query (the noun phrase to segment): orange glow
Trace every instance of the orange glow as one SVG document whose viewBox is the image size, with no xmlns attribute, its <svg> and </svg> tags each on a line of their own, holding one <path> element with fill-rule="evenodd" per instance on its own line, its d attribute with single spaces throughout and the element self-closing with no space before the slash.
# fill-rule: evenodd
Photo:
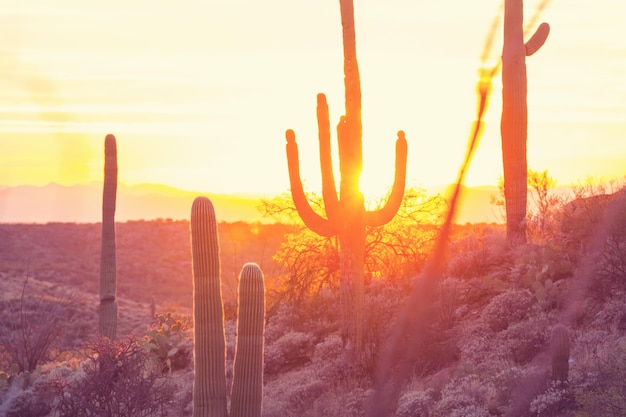
<svg viewBox="0 0 626 417">
<path fill-rule="evenodd" d="M 308 190 L 321 190 L 314 97 L 321 91 L 328 96 L 331 122 L 336 123 L 344 109 L 340 14 L 336 3 L 295 4 L 286 0 L 271 0 L 269 5 L 250 2 L 244 8 L 224 1 L 218 5 L 195 1 L 181 7 L 146 2 L 58 0 L 52 8 L 34 0 L 0 6 L 0 37 L 13 40 L 0 53 L 0 185 L 97 182 L 102 180 L 102 142 L 107 132 L 117 135 L 119 150 L 119 181 L 127 184 L 158 183 L 194 190 L 231 193 L 240 192 L 281 193 L 289 188 L 282 133 L 290 126 L 297 132 L 301 158 L 301 174 Z M 359 4 L 355 10 L 357 45 L 363 100 L 363 170 L 360 187 L 369 199 L 384 194 L 393 181 L 394 142 L 397 130 L 404 130 L 409 144 L 407 186 L 450 184 L 455 180 L 475 114 L 477 69 L 497 64 L 501 46 L 501 27 L 488 54 L 480 56 L 494 16 L 499 12 L 500 0 L 485 0 L 479 5 L 458 1 L 453 8 L 443 3 Z M 621 177 L 626 175 L 626 112 L 622 75 L 626 69 L 626 45 L 621 18 L 626 12 L 626 4 L 600 0 L 594 3 L 578 1 L 575 6 L 555 1 L 544 8 L 538 22 L 548 21 L 554 30 L 543 48 L 528 64 L 528 161 L 533 170 L 547 169 L 561 186 L 588 177 Z M 483 134 L 465 181 L 467 185 L 495 184 L 502 171 L 499 131 L 501 82 L 498 76 L 483 85 L 492 91 Z M 525 1 L 528 18 L 545 0 Z M 333 150 L 336 156 L 336 130 L 331 127 Z"/>
</svg>

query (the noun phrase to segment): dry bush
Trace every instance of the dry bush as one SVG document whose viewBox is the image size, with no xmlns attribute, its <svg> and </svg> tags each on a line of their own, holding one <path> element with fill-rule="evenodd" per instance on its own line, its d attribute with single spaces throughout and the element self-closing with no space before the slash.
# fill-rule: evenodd
<svg viewBox="0 0 626 417">
<path fill-rule="evenodd" d="M 53 381 L 58 398 L 55 409 L 57 415 L 67 417 L 93 417 L 105 415 L 111 417 L 126 417 L 159 416 L 166 415 L 166 409 L 173 396 L 167 380 L 161 375 L 161 369 L 150 366 L 150 361 L 146 351 L 135 338 L 130 337 L 117 341 L 111 341 L 105 338 L 98 340 L 90 346 L 91 354 L 83 367 L 82 372 L 73 374 L 70 377 Z"/>
<path fill-rule="evenodd" d="M 498 332 L 506 329 L 512 324 L 518 322 L 527 317 L 528 314 L 535 301 L 533 295 L 529 290 L 523 289 L 511 289 L 495 296 L 483 310 L 481 314 L 481 318 L 489 327 L 493 331 Z"/>
<path fill-rule="evenodd" d="M 457 237 L 454 241 L 450 243 L 446 274 L 453 277 L 460 278 L 464 278 L 485 277 L 508 263 L 509 257 L 507 249 L 505 231 L 500 227 L 482 226 L 474 226 L 472 231 L 463 236 Z"/>
<path fill-rule="evenodd" d="M 0 348 L 5 354 L 5 361 L 10 365 L 16 364 L 18 372 L 33 372 L 37 366 L 51 359 L 50 355 L 54 349 L 58 347 L 58 342 L 71 323 L 76 312 L 74 308 L 77 298 L 76 294 L 67 291 L 57 294 L 41 294 L 27 291 L 28 278 L 25 278 L 19 298 L 3 300 L 0 306 Z"/>
</svg>

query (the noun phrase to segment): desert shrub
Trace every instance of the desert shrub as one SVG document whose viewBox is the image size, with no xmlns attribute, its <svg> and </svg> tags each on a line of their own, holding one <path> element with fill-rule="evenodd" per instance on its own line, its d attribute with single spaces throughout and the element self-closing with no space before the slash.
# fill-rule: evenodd
<svg viewBox="0 0 626 417">
<path fill-rule="evenodd" d="M 441 397 L 435 405 L 432 413 L 433 417 L 481 417 L 489 415 L 488 401 L 489 391 L 493 388 L 483 382 L 477 375 L 470 375 L 452 381 L 444 387 L 441 393 Z"/>
<path fill-rule="evenodd" d="M 489 356 L 495 361 L 502 359 L 502 355 L 496 348 L 499 346 L 494 342 L 495 334 L 481 319 L 476 321 L 467 323 L 460 329 L 458 333 L 460 357 L 461 363 L 472 368 L 482 363 L 485 358 L 485 352 L 490 352 Z"/>
<path fill-rule="evenodd" d="M 286 333 L 291 330 L 299 329 L 298 328 L 301 323 L 298 310 L 294 304 L 290 303 L 282 303 L 274 305 L 268 312 L 266 320 L 267 320 L 265 332 L 265 342 L 266 346 L 271 345 Z"/>
<path fill-rule="evenodd" d="M 266 378 L 264 390 L 263 409 L 263 415 L 266 417 L 301 417 L 305 415 L 313 409 L 315 401 L 325 394 L 330 388 L 328 383 L 320 379 L 315 368 L 311 367 L 305 367 L 284 372 L 277 378 Z"/>
<path fill-rule="evenodd" d="M 612 205 L 620 205 L 614 214 L 613 222 L 605 239 L 598 261 L 598 273 L 593 286 L 595 295 L 601 298 L 619 291 L 626 291 L 626 188 L 618 196 L 613 198 Z"/>
<path fill-rule="evenodd" d="M 411 390 L 406 392 L 401 395 L 398 401 L 398 405 L 394 417 L 426 417 L 430 416 L 430 410 L 434 401 L 433 397 L 434 393 L 432 389 L 428 389 L 424 391 L 418 390 Z"/>
<path fill-rule="evenodd" d="M 496 371 L 495 369 L 489 378 L 491 384 L 497 388 L 493 399 L 493 408 L 503 414 L 512 398 L 518 389 L 519 382 L 523 379 L 526 373 L 525 369 L 519 366 L 511 365 L 510 362 L 502 362 Z"/>
<path fill-rule="evenodd" d="M 533 296 L 529 290 L 523 289 L 512 289 L 494 297 L 491 301 L 483 310 L 481 314 L 482 320 L 488 325 L 490 329 L 496 332 L 507 329 L 510 325 L 520 321 L 526 317 L 535 301 Z"/>
<path fill-rule="evenodd" d="M 451 242 L 449 250 L 450 255 L 447 265 L 447 274 L 453 277 L 462 278 L 471 278 L 489 275 L 495 268 L 499 268 L 506 263 L 507 256 L 506 237 L 502 229 L 494 227 L 477 228 L 470 233 Z"/>
<path fill-rule="evenodd" d="M 19 372 L 33 372 L 37 366 L 51 359 L 50 354 L 57 346 L 65 325 L 72 317 L 75 312 L 71 307 L 77 297 L 72 293 L 66 293 L 55 295 L 46 295 L 27 292 L 28 277 L 24 282 L 19 298 L 4 300 L 0 305 L 0 350 L 5 353 L 5 363 L 17 365 Z"/>
<path fill-rule="evenodd" d="M 384 343 L 388 339 L 389 333 L 393 328 L 395 317 L 399 309 L 402 305 L 406 297 L 401 289 L 392 287 L 379 282 L 375 282 L 370 285 L 365 296 L 364 311 L 364 334 L 363 341 L 364 347 L 363 358 L 363 364 L 366 370 L 372 375 L 376 368 L 377 361 Z"/>
<path fill-rule="evenodd" d="M 594 328 L 601 329 L 605 331 L 609 331 L 612 334 L 623 334 L 626 330 L 626 298 L 624 292 L 618 292 L 610 299 L 606 300 L 603 302 L 599 311 L 594 313 L 593 319 L 590 324 Z"/>
<path fill-rule="evenodd" d="M 67 378 L 59 378 L 54 383 L 58 398 L 55 408 L 56 415 L 70 417 L 92 417 L 105 415 L 112 417 L 133 417 L 165 415 L 166 406 L 172 398 L 172 392 L 167 381 L 161 374 L 161 370 L 150 366 L 148 354 L 135 338 L 130 337 L 117 341 L 111 341 L 105 338 L 96 341 L 89 347 L 92 352 L 83 366 L 82 372 L 73 374 Z"/>
<path fill-rule="evenodd" d="M 519 364 L 527 363 L 545 347 L 549 338 L 550 322 L 549 317 L 541 313 L 522 321 L 514 324 L 499 334 L 495 342 L 500 343 L 503 350 L 508 352 L 507 359 L 510 359 Z"/>
<path fill-rule="evenodd" d="M 572 371 L 571 386 L 574 392 L 574 397 L 579 409 L 577 415 L 582 417 L 603 416 L 609 417 L 626 415 L 626 398 L 624 394 L 626 390 L 626 338 L 621 338 L 615 343 L 607 343 L 596 346 L 592 355 L 584 361 L 574 364 Z"/>
<path fill-rule="evenodd" d="M 310 361 L 315 343 L 314 337 L 310 334 L 292 331 L 289 331 L 282 336 L 272 344 L 266 346 L 265 351 L 265 372 L 269 374 L 273 374 L 286 371 L 295 367 L 303 365 Z"/>
<path fill-rule="evenodd" d="M 311 363 L 316 368 L 317 372 L 321 379 L 334 379 L 336 380 L 342 377 L 345 367 L 338 365 L 341 363 L 341 359 L 345 353 L 344 345 L 341 337 L 337 334 L 331 334 L 315 345 Z"/>
<path fill-rule="evenodd" d="M 450 328 L 470 309 L 466 303 L 466 296 L 469 291 L 469 286 L 467 281 L 454 278 L 446 278 L 439 282 L 437 298 L 435 304 L 438 311 L 437 317 L 441 328 L 446 329 Z"/>
<path fill-rule="evenodd" d="M 47 417 L 52 410 L 50 393 L 46 390 L 45 386 L 39 384 L 23 390 L 15 392 L 15 397 L 10 400 L 10 407 L 9 405 L 5 411 L 0 408 L 0 410 L 5 412 L 4 416 L 9 417 Z"/>
<path fill-rule="evenodd" d="M 487 324 L 479 320 L 464 327 L 461 331 L 458 344 L 462 362 L 471 365 L 476 369 L 489 370 L 499 369 L 501 364 L 508 362 L 516 364 L 522 364 L 529 361 L 545 347 L 548 337 L 549 330 L 551 325 L 550 316 L 540 313 L 511 324 L 504 330 L 497 332 L 493 331 Z"/>
<path fill-rule="evenodd" d="M 573 405 L 570 391 L 568 387 L 560 381 L 552 381 L 549 385 L 547 389 L 531 400 L 529 409 L 531 416 L 544 417 L 549 417 L 554 416 Z"/>
</svg>

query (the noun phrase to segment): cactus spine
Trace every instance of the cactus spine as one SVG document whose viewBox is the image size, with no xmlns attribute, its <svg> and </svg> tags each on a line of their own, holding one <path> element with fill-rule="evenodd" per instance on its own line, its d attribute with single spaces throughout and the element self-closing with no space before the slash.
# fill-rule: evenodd
<svg viewBox="0 0 626 417">
<path fill-rule="evenodd" d="M 286 130 L 286 149 L 292 197 L 298 212 L 306 226 L 322 236 L 338 236 L 340 251 L 340 293 L 343 321 L 342 334 L 354 354 L 362 353 L 365 238 L 365 226 L 379 226 L 388 223 L 397 212 L 403 198 L 406 174 L 407 143 L 403 131 L 398 132 L 396 146 L 395 177 L 391 193 L 385 205 L 377 211 L 365 211 L 364 199 L 359 186 L 359 181 L 362 168 L 362 136 L 360 80 L 356 52 L 353 0 L 340 0 L 343 35 L 345 99 L 345 116 L 341 117 L 337 128 L 340 177 L 339 198 L 336 190 L 330 148 L 330 126 L 328 105 L 324 94 L 317 95 L 317 112 L 322 183 L 322 192 L 326 214 L 326 219 L 315 212 L 306 198 L 299 173 L 299 160 L 298 149 L 293 130 Z"/>
<path fill-rule="evenodd" d="M 523 16 L 523 0 L 505 0 L 504 25 L 504 41 L 502 59 L 502 89 L 503 105 L 501 123 L 501 133 L 507 224 L 507 238 L 510 243 L 522 243 L 526 242 L 527 169 L 527 90 L 526 57 L 535 53 L 544 43 L 549 33 L 550 28 L 547 23 L 542 23 L 528 42 L 524 43 Z"/>
<path fill-rule="evenodd" d="M 195 342 L 194 347 L 195 370 L 193 396 L 193 417 L 228 417 L 225 366 L 226 357 L 223 306 L 221 290 L 218 230 L 214 208 L 209 198 L 199 197 L 193 201 L 191 216 L 191 232 L 193 267 L 193 305 Z M 236 350 L 231 405 L 232 417 L 260 417 L 262 404 L 263 345 L 265 313 L 264 290 L 264 278 L 261 270 L 256 264 L 248 263 L 242 269 L 240 276 Z"/>
<path fill-rule="evenodd" d="M 558 324 L 553 330 L 551 337 L 551 348 L 552 370 L 552 380 L 554 381 L 567 382 L 568 378 L 570 349 L 569 342 L 569 334 L 567 328 L 563 325 Z"/>
<path fill-rule="evenodd" d="M 99 316 L 99 334 L 112 340 L 116 338 L 118 308 L 116 298 L 116 256 L 115 233 L 115 217 L 118 168 L 117 163 L 117 150 L 115 137 L 110 134 L 105 137 L 105 157 L 102 214 L 101 249 L 100 278 L 99 291 L 100 295 Z"/>
</svg>

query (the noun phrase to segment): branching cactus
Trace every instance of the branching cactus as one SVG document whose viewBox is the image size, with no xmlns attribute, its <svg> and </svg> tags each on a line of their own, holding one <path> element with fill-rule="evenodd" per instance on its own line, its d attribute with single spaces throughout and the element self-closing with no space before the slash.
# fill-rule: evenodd
<svg viewBox="0 0 626 417">
<path fill-rule="evenodd" d="M 293 130 L 286 130 L 286 148 L 292 197 L 299 214 L 306 226 L 322 236 L 338 236 L 340 251 L 340 291 L 343 322 L 342 331 L 344 339 L 353 353 L 358 355 L 362 351 L 363 329 L 363 300 L 365 241 L 365 226 L 379 226 L 388 223 L 396 214 L 403 198 L 406 175 L 407 145 L 404 132 L 400 131 L 396 143 L 395 178 L 389 198 L 381 209 L 374 211 L 366 211 L 359 183 L 362 167 L 362 134 L 360 77 L 357 65 L 353 0 L 340 0 L 343 35 L 345 98 L 345 115 L 341 117 L 337 127 L 340 179 L 340 188 L 338 197 L 332 167 L 329 112 L 325 94 L 317 95 L 317 113 L 323 197 L 326 217 L 315 212 L 306 198 L 299 172 L 299 160 L 298 149 Z"/>
<path fill-rule="evenodd" d="M 199 197 L 193 201 L 191 216 L 191 232 L 193 267 L 193 280 L 194 350 L 195 369 L 193 395 L 193 417 L 228 417 L 225 366 L 226 359 L 223 304 L 221 290 L 221 278 L 218 231 L 214 208 L 209 198 Z M 264 279 L 261 269 L 255 264 L 247 263 L 240 273 L 237 337 L 231 404 L 231 417 L 260 417 L 262 405 L 264 331 L 265 314 Z"/>
<path fill-rule="evenodd" d="M 526 241 L 527 167 L 527 88 L 526 57 L 535 53 L 544 43 L 551 29 L 547 23 L 542 23 L 532 37 L 525 44 L 524 40 L 523 17 L 523 0 L 505 0 L 504 27 L 504 41 L 502 59 L 502 65 L 503 105 L 501 123 L 501 131 L 504 177 L 504 189 L 506 204 L 507 228 L 507 238 L 509 242 L 522 243 Z"/>
<path fill-rule="evenodd" d="M 115 137 L 110 134 L 105 137 L 105 157 L 102 214 L 101 249 L 100 278 L 99 291 L 100 295 L 99 316 L 99 333 L 113 341 L 116 337 L 118 308 L 116 298 L 116 255 L 115 232 L 115 217 L 118 168 L 117 163 L 117 150 Z"/>
<path fill-rule="evenodd" d="M 569 368 L 570 346 L 569 345 L 569 332 L 565 326 L 560 324 L 554 327 L 552 332 L 550 345 L 552 364 L 552 380 L 554 381 L 567 382 L 568 378 Z"/>
</svg>

